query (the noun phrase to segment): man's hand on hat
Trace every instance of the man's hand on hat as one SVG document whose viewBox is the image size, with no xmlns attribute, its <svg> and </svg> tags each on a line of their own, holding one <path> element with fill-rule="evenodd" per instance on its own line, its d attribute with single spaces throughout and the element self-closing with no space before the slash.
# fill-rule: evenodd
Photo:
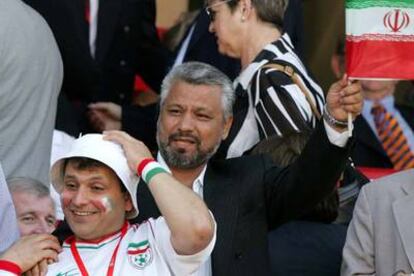
<svg viewBox="0 0 414 276">
<path fill-rule="evenodd" d="M 143 159 L 152 158 L 151 151 L 147 148 L 145 144 L 126 133 L 127 132 L 113 130 L 113 131 L 103 131 L 104 139 L 117 143 L 121 145 L 125 153 L 127 159 L 128 165 L 132 171 L 136 172 L 138 164 L 140 164 Z"/>
</svg>

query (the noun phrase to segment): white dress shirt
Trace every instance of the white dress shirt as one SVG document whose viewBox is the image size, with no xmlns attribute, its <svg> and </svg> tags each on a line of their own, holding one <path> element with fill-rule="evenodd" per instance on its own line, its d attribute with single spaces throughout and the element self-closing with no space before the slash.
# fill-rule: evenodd
<svg viewBox="0 0 414 276">
<path fill-rule="evenodd" d="M 192 187 L 193 191 L 197 194 L 202 198 L 203 198 L 203 192 L 204 178 L 207 166 L 206 164 L 203 169 L 199 175 L 194 181 Z M 200 267 L 194 275 L 197 276 L 211 276 L 212 274 L 211 261 L 211 257 L 209 257 Z M 159 152 L 157 155 L 157 160 L 164 169 L 171 173 L 171 171 L 163 158 Z"/>
<path fill-rule="evenodd" d="M 92 57 L 95 57 L 96 43 L 97 32 L 98 20 L 98 14 L 99 4 L 98 0 L 89 0 L 89 20 L 90 18 L 89 27 L 89 42 L 90 50 Z"/>
</svg>

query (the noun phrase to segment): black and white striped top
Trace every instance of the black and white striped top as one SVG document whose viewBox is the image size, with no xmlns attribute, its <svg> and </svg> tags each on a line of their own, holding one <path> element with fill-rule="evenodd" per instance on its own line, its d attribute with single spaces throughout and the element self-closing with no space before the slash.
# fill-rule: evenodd
<svg viewBox="0 0 414 276">
<path fill-rule="evenodd" d="M 310 76 L 302 62 L 295 53 L 289 37 L 285 32 L 281 38 L 265 47 L 254 60 L 240 75 L 234 82 L 237 96 L 234 112 L 234 122 L 228 138 L 223 144 L 220 150 L 228 158 L 240 156 L 255 145 L 261 140 L 274 135 L 281 136 L 285 133 L 293 131 L 299 132 L 306 129 L 314 128 L 317 121 L 303 93 L 286 74 L 271 68 L 262 68 L 263 65 L 270 62 L 282 65 L 291 65 L 299 75 L 305 85 L 311 93 L 311 98 L 322 115 L 324 96 L 322 89 Z"/>
</svg>

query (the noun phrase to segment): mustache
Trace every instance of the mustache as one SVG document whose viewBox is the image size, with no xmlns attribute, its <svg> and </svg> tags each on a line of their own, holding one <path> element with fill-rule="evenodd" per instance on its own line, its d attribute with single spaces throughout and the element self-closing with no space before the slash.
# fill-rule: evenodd
<svg viewBox="0 0 414 276">
<path fill-rule="evenodd" d="M 187 140 L 192 142 L 198 145 L 200 145 L 201 142 L 199 138 L 196 136 L 190 133 L 181 132 L 177 132 L 172 134 L 168 137 L 168 141 L 169 145 L 172 141 L 179 140 Z"/>
</svg>

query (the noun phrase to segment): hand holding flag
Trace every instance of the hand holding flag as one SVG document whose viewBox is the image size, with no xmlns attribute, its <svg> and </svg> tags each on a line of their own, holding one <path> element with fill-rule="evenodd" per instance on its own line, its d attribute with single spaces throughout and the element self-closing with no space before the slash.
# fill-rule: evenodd
<svg viewBox="0 0 414 276">
<path fill-rule="evenodd" d="M 342 122 L 346 126 L 349 119 L 349 113 L 351 117 L 351 120 L 360 114 L 362 109 L 363 101 L 361 91 L 361 87 L 359 82 L 348 82 L 346 74 L 342 79 L 332 84 L 329 90 L 326 98 L 327 110 L 330 115 L 337 121 Z M 341 127 L 336 125 L 332 125 L 336 130 L 340 131 L 344 131 L 346 127 Z M 348 131 L 352 130 L 348 126 Z"/>
</svg>

